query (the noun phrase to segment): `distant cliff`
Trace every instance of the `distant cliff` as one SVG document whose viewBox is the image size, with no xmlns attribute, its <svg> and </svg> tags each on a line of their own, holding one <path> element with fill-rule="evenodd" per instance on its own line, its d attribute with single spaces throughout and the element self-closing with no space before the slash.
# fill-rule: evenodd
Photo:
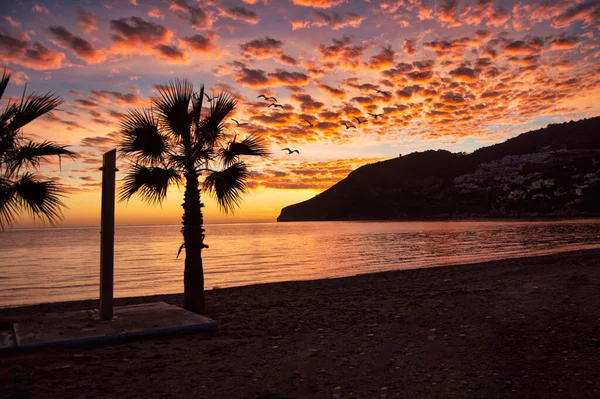
<svg viewBox="0 0 600 399">
<path fill-rule="evenodd" d="M 550 125 L 546 128 L 521 134 L 502 143 L 482 148 L 470 154 L 452 153 L 444 150 L 419 152 L 401 157 L 363 166 L 352 172 L 344 179 L 322 193 L 309 200 L 283 208 L 277 221 L 400 219 L 480 217 L 559 217 L 600 215 L 600 116 L 575 122 Z"/>
</svg>

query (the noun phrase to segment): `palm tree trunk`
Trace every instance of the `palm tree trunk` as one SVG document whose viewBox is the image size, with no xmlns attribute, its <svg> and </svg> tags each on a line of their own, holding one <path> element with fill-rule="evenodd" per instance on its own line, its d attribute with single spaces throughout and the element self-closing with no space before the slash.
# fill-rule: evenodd
<svg viewBox="0 0 600 399">
<path fill-rule="evenodd" d="M 184 298 L 183 307 L 188 310 L 199 313 L 203 312 L 205 308 L 204 291 L 204 279 L 201 253 L 203 246 L 203 235 L 204 237 L 202 209 L 203 205 L 200 200 L 200 191 L 198 187 L 198 176 L 194 170 L 187 172 L 185 176 L 186 182 L 183 206 L 182 231 L 185 247 L 184 291 Z"/>
</svg>

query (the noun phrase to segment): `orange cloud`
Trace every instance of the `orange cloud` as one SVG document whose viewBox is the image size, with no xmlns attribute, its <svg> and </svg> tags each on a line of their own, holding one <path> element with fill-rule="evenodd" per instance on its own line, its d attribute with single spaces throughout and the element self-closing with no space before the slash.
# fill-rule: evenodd
<svg viewBox="0 0 600 399">
<path fill-rule="evenodd" d="M 318 111 L 323 108 L 325 104 L 321 102 L 315 100 L 311 95 L 304 93 L 297 93 L 292 96 L 292 99 L 299 103 L 300 107 L 303 112 L 308 112 L 310 113 Z"/>
<path fill-rule="evenodd" d="M 214 16 L 209 12 L 205 11 L 203 8 L 189 5 L 186 0 L 173 0 L 168 10 L 175 12 L 178 17 L 188 20 L 195 29 L 202 30 L 211 29 L 215 20 Z"/>
<path fill-rule="evenodd" d="M 353 12 L 335 13 L 330 14 L 319 10 L 312 10 L 313 21 L 309 22 L 305 21 L 296 21 L 296 24 L 292 23 L 293 30 L 301 28 L 312 27 L 322 27 L 326 26 L 334 30 L 337 30 L 345 28 L 359 28 L 365 18 Z"/>
<path fill-rule="evenodd" d="M 157 8 L 156 7 L 151 9 L 150 9 L 147 14 L 149 17 L 157 19 L 161 19 L 161 20 L 165 18 L 163 13 Z"/>
<path fill-rule="evenodd" d="M 242 57 L 248 59 L 265 59 L 274 57 L 278 57 L 284 54 L 283 47 L 282 49 L 283 43 L 282 41 L 268 37 L 258 38 L 240 45 L 242 52 Z"/>
<path fill-rule="evenodd" d="M 51 26 L 48 31 L 54 43 L 62 47 L 71 49 L 79 58 L 84 60 L 88 63 L 93 64 L 101 62 L 106 58 L 103 53 L 95 49 L 93 45 L 80 37 L 74 35 L 62 26 Z"/>
<path fill-rule="evenodd" d="M 386 158 L 351 158 L 347 159 L 320 161 L 296 161 L 284 159 L 277 160 L 276 166 L 270 167 L 263 171 L 255 171 L 251 173 L 250 180 L 254 187 L 258 187 L 284 189 L 326 189 L 348 176 L 349 173 L 363 165 L 380 161 Z"/>
<path fill-rule="evenodd" d="M 234 80 L 239 83 L 246 86 L 255 88 L 270 87 L 276 87 L 284 85 L 295 86 L 300 86 L 308 84 L 310 80 L 309 76 L 300 72 L 290 72 L 282 69 L 278 69 L 274 72 L 270 72 L 268 73 L 259 69 L 251 69 L 240 63 L 236 64 L 239 68 L 237 72 L 234 76 Z"/>
<path fill-rule="evenodd" d="M 152 48 L 156 51 L 156 53 L 160 58 L 164 59 L 168 62 L 173 63 L 187 63 L 187 56 L 177 45 L 158 44 Z"/>
<path fill-rule="evenodd" d="M 90 92 L 95 99 L 95 101 L 99 101 L 106 104 L 111 104 L 116 103 L 121 106 L 125 107 L 130 106 L 132 107 L 145 105 L 145 101 L 139 98 L 136 94 L 130 93 L 123 93 L 115 91 L 107 90 L 91 90 Z"/>
<path fill-rule="evenodd" d="M 416 46 L 416 40 L 414 39 L 405 39 L 404 41 L 403 48 L 405 52 L 408 56 L 413 56 L 417 53 Z"/>
<path fill-rule="evenodd" d="M 321 90 L 326 93 L 336 98 L 338 98 L 342 99 L 346 97 L 346 93 L 344 90 L 336 88 L 333 87 L 323 83 L 323 82 L 317 80 L 316 82 L 315 80 L 315 85 Z"/>
<path fill-rule="evenodd" d="M 220 10 L 222 15 L 229 18 L 236 20 L 242 21 L 251 24 L 256 24 L 260 21 L 258 15 L 254 12 L 246 9 L 242 7 L 231 7 Z"/>
<path fill-rule="evenodd" d="M 396 53 L 392 50 L 391 46 L 384 46 L 379 53 L 371 57 L 368 61 L 366 65 L 369 69 L 378 71 L 393 66 Z"/>
<path fill-rule="evenodd" d="M 598 24 L 598 20 L 600 19 L 600 9 L 596 1 L 592 1 L 590 2 L 578 4 L 570 8 L 565 11 L 555 19 L 552 25 L 556 28 L 564 28 L 568 27 L 573 23 L 581 20 L 587 25 Z"/>
<path fill-rule="evenodd" d="M 442 40 L 423 43 L 423 47 L 428 50 L 435 51 L 439 58 L 450 59 L 462 59 L 465 52 L 469 46 L 473 47 L 478 46 L 478 42 L 468 37 L 464 37 L 454 40 Z"/>
<path fill-rule="evenodd" d="M 478 75 L 476 71 L 468 67 L 462 66 L 461 66 L 449 72 L 455 79 L 460 81 L 467 82 L 473 82 L 478 80 Z"/>
<path fill-rule="evenodd" d="M 433 72 L 430 70 L 422 70 L 420 71 L 416 71 L 410 72 L 406 74 L 407 78 L 415 82 L 428 82 L 432 80 L 433 78 Z"/>
<path fill-rule="evenodd" d="M 39 70 L 49 70 L 61 68 L 66 60 L 65 54 L 61 52 L 57 52 L 49 49 L 39 42 L 35 42 L 31 48 L 27 41 L 17 39 L 7 34 L 0 33 L 0 54 L 3 60 L 32 69 Z"/>
<path fill-rule="evenodd" d="M 577 47 L 582 43 L 578 36 L 567 36 L 563 34 L 551 41 L 551 50 L 570 50 Z"/>
<path fill-rule="evenodd" d="M 17 28 L 21 27 L 21 22 L 12 18 L 11 16 L 4 16 L 5 20 L 12 26 Z"/>
<path fill-rule="evenodd" d="M 115 33 L 111 37 L 113 44 L 110 51 L 120 54 L 129 54 L 134 53 L 150 55 L 154 55 L 171 63 L 187 63 L 187 55 L 177 44 L 170 42 L 173 37 L 173 32 L 161 25 L 152 22 L 148 22 L 139 17 L 131 17 L 110 21 L 111 30 Z M 189 41 L 183 41 L 191 47 Z"/>
<path fill-rule="evenodd" d="M 216 51 L 215 44 L 216 34 L 212 33 L 208 35 L 202 35 L 198 34 L 191 36 L 182 38 L 181 41 L 188 46 L 195 52 L 200 53 L 213 53 Z"/>
<path fill-rule="evenodd" d="M 44 13 L 42 14 L 50 15 L 50 13 L 47 7 L 38 4 L 34 4 L 33 8 L 32 6 L 32 11 L 38 13 Z"/>
<path fill-rule="evenodd" d="M 333 39 L 332 44 L 328 45 L 320 44 L 317 49 L 319 52 L 323 61 L 330 61 L 323 64 L 327 69 L 345 68 L 343 69 L 356 69 L 362 66 L 362 60 L 365 50 L 370 46 L 364 45 L 352 45 L 353 39 L 352 37 L 345 35 L 339 39 Z"/>
<path fill-rule="evenodd" d="M 87 11 L 81 7 L 77 6 L 75 8 L 77 22 L 80 26 L 83 32 L 88 33 L 97 30 L 97 20 L 96 16 L 92 13 Z"/>
<path fill-rule="evenodd" d="M 111 37 L 116 49 L 121 51 L 128 52 L 136 49 L 168 43 L 173 35 L 170 30 L 161 25 L 146 21 L 139 17 L 122 18 L 117 20 L 111 20 L 110 25 L 111 29 L 114 33 Z"/>
<path fill-rule="evenodd" d="M 292 0 L 293 4 L 306 7 L 321 8 L 325 9 L 335 7 L 343 3 L 348 0 Z"/>
<path fill-rule="evenodd" d="M 458 6 L 457 2 L 454 0 L 443 0 L 440 5 L 440 10 L 438 18 L 444 25 L 450 27 L 459 26 L 461 23 L 456 17 Z"/>
<path fill-rule="evenodd" d="M 543 39 L 537 37 L 527 41 L 521 40 L 513 41 L 508 43 L 504 48 L 504 53 L 511 55 L 535 55 L 540 53 L 544 46 L 544 42 Z"/>
</svg>

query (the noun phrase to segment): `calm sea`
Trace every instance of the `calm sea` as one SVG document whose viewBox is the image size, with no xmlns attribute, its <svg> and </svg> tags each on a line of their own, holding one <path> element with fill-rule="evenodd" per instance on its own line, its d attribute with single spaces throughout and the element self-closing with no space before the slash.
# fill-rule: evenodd
<svg viewBox="0 0 600 399">
<path fill-rule="evenodd" d="M 211 248 L 203 252 L 207 289 L 270 282 L 347 276 L 371 272 L 465 263 L 550 253 L 575 249 L 600 247 L 600 220 L 577 220 L 544 222 L 482 221 L 410 222 L 324 222 L 206 225 L 206 242 Z M 99 228 L 46 228 L 40 229 L 6 230 L 0 233 L 0 307 L 47 302 L 97 298 L 99 289 Z M 178 225 L 166 226 L 117 226 L 115 240 L 115 297 L 183 292 L 183 258 L 175 258 L 182 240 Z"/>
</svg>

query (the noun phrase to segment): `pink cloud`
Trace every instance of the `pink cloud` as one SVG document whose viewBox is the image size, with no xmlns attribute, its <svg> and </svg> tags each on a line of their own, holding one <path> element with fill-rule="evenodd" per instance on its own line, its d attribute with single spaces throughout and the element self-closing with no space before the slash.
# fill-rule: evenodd
<svg viewBox="0 0 600 399">
<path fill-rule="evenodd" d="M 318 8 L 326 9 L 338 6 L 347 1 L 348 0 L 292 0 L 292 3 L 299 6 Z"/>
<path fill-rule="evenodd" d="M 28 41 L 18 39 L 6 34 L 0 33 L 0 54 L 4 60 L 29 68 L 37 70 L 49 70 L 61 68 L 66 60 L 66 57 L 64 53 L 51 50 L 46 47 L 40 42 L 35 42 L 31 47 Z"/>
<path fill-rule="evenodd" d="M 76 18 L 77 22 L 80 26 L 83 32 L 88 33 L 97 30 L 97 20 L 96 16 L 92 13 L 87 11 L 81 7 L 77 6 L 76 5 L 75 9 L 77 17 Z"/>
<path fill-rule="evenodd" d="M 92 44 L 80 37 L 74 35 L 62 26 L 51 26 L 48 30 L 50 36 L 54 43 L 61 47 L 70 49 L 80 58 L 84 60 L 88 63 L 97 63 L 101 62 L 105 59 L 105 55 L 101 52 L 94 48 Z"/>
<path fill-rule="evenodd" d="M 34 4 L 33 8 L 32 6 L 32 11 L 38 13 L 43 13 L 47 15 L 50 15 L 50 13 L 47 7 L 43 6 L 45 5 Z"/>
</svg>

